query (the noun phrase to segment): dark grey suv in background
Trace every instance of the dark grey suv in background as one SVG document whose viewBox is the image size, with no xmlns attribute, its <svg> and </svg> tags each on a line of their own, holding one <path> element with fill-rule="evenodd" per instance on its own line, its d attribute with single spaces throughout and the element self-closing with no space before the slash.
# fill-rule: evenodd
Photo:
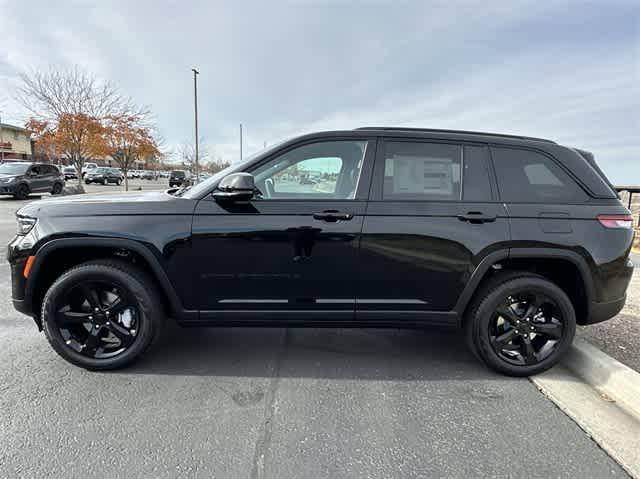
<svg viewBox="0 0 640 479">
<path fill-rule="evenodd" d="M 0 165 L 0 194 L 7 195 L 12 195 L 18 199 L 26 199 L 30 193 L 38 193 L 45 192 L 53 194 L 60 194 L 64 187 L 65 176 L 53 165 L 27 162 L 13 162 Z"/>
</svg>

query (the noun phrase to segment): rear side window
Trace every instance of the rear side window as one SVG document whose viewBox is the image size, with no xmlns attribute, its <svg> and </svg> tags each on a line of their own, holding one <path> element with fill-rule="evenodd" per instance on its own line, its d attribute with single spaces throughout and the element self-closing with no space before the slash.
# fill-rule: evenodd
<svg viewBox="0 0 640 479">
<path fill-rule="evenodd" d="M 383 200 L 416 200 L 451 201 L 460 199 L 461 160 L 462 154 L 461 147 L 457 145 L 411 142 L 385 142 Z"/>
<path fill-rule="evenodd" d="M 578 184 L 562 169 L 551 159 L 539 153 L 533 151 L 507 148 L 492 148 L 492 153 L 501 199 L 508 202 L 544 202 L 569 203 L 586 201 L 588 197 Z"/>
</svg>

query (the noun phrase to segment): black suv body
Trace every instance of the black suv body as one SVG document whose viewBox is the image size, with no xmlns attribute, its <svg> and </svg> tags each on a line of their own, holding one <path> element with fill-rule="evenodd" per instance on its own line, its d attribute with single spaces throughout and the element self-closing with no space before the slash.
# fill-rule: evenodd
<svg viewBox="0 0 640 479">
<path fill-rule="evenodd" d="M 123 180 L 122 175 L 119 171 L 112 168 L 106 167 L 98 167 L 88 171 L 85 175 L 84 178 L 86 184 L 97 183 L 104 184 L 113 183 L 119 186 Z"/>
<path fill-rule="evenodd" d="M 41 193 L 45 192 L 53 194 L 60 194 L 64 187 L 65 178 L 55 165 L 27 162 L 8 162 L 0 165 L 0 194 L 5 195 L 11 195 L 18 199 L 25 199 L 32 193 Z"/>
<path fill-rule="evenodd" d="M 169 184 L 170 188 L 172 187 L 185 186 L 189 184 L 190 180 L 190 175 L 188 172 L 181 170 L 175 170 L 170 172 L 169 179 Z"/>
<path fill-rule="evenodd" d="M 15 308 L 33 317 L 58 353 L 71 362 L 93 370 L 120 367 L 139 355 L 153 341 L 166 315 L 182 325 L 422 327 L 428 325 L 462 328 L 470 348 L 490 367 L 512 376 L 534 374 L 555 364 L 572 342 L 576 324 L 596 323 L 614 316 L 623 306 L 633 267 L 628 258 L 633 238 L 631 217 L 589 153 L 535 138 L 456 131 L 367 128 L 348 131 L 316 133 L 289 140 L 186 190 L 147 193 L 113 199 L 103 196 L 84 199 L 37 201 L 17 212 L 21 232 L 9 246 Z"/>
</svg>

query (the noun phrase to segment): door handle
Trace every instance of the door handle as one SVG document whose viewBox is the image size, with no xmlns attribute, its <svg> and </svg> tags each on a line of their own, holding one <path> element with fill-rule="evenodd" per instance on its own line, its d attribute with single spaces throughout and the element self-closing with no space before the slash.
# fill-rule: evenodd
<svg viewBox="0 0 640 479">
<path fill-rule="evenodd" d="M 459 220 L 468 222 L 474 224 L 478 224 L 495 221 L 497 217 L 494 215 L 486 215 L 481 212 L 477 212 L 469 212 L 465 214 L 458 215 Z"/>
<path fill-rule="evenodd" d="M 328 222 L 336 222 L 340 220 L 345 221 L 350 220 L 354 217 L 352 214 L 340 212 L 337 210 L 326 210 L 320 213 L 313 213 L 313 219 L 320 220 Z"/>
</svg>

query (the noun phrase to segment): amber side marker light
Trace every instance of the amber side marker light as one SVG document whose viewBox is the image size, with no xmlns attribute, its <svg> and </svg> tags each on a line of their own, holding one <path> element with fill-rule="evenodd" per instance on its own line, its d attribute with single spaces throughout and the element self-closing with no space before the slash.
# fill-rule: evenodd
<svg viewBox="0 0 640 479">
<path fill-rule="evenodd" d="M 603 214 L 597 216 L 598 221 L 606 228 L 615 229 L 631 229 L 633 225 L 633 217 L 630 215 L 611 215 Z"/>
<path fill-rule="evenodd" d="M 35 256 L 29 256 L 25 264 L 23 271 L 23 277 L 28 278 L 31 269 L 34 261 L 35 260 Z"/>
</svg>

